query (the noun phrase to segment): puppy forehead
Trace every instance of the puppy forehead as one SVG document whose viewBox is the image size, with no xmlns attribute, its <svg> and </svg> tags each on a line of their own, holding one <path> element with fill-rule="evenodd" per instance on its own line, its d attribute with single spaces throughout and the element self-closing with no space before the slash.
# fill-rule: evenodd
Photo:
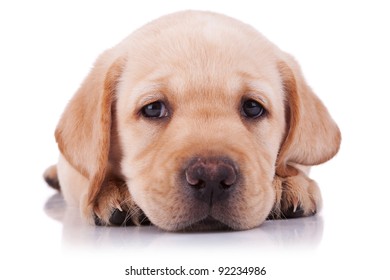
<svg viewBox="0 0 390 280">
<path fill-rule="evenodd" d="M 239 51 L 235 52 L 231 49 L 229 53 L 224 53 L 222 46 L 220 53 L 213 51 L 208 51 L 207 42 L 203 52 L 199 52 L 190 48 L 185 54 L 173 50 L 167 58 L 167 54 L 154 56 L 154 52 L 149 53 L 154 59 L 143 60 L 136 56 L 136 59 L 129 58 L 126 68 L 122 76 L 122 83 L 127 93 L 133 95 L 134 98 L 144 94 L 169 92 L 174 97 L 181 98 L 204 98 L 223 97 L 230 98 L 241 97 L 246 93 L 260 93 L 268 98 L 273 99 L 280 90 L 281 81 L 277 69 L 277 65 L 273 56 L 260 56 L 253 52 L 243 54 Z"/>
<path fill-rule="evenodd" d="M 171 97 L 183 98 L 188 99 L 190 94 L 191 99 L 202 98 L 225 98 L 229 100 L 248 91 L 260 92 L 272 100 L 276 93 L 281 92 L 280 87 L 281 81 L 277 74 L 276 59 L 278 50 L 260 34 L 248 27 L 229 19 L 213 18 L 200 21 L 191 17 L 184 25 L 165 24 L 155 24 L 141 30 L 129 40 L 128 62 L 122 77 L 122 88 L 135 99 L 141 95 L 154 93 L 169 92 Z"/>
<path fill-rule="evenodd" d="M 189 104 L 193 102 L 203 103 L 213 101 L 217 101 L 220 103 L 235 103 L 245 97 L 258 99 L 262 101 L 265 105 L 276 102 L 280 99 L 275 94 L 275 89 L 267 80 L 257 79 L 248 79 L 247 75 L 239 73 L 235 74 L 232 73 L 221 79 L 211 77 L 203 78 L 201 76 L 191 79 L 194 75 L 187 76 L 182 73 L 171 73 L 171 74 L 159 76 L 151 75 L 151 79 L 145 79 L 129 90 L 130 96 L 132 103 L 145 104 L 159 100 L 166 100 L 173 103 L 185 103 Z"/>
</svg>

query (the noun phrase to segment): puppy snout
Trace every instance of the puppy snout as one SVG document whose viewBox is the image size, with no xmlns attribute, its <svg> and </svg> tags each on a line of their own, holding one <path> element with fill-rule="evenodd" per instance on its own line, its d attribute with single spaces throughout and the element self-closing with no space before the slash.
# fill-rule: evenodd
<svg viewBox="0 0 390 280">
<path fill-rule="evenodd" d="M 226 199 L 236 183 L 238 174 L 234 164 L 232 160 L 224 158 L 196 158 L 191 161 L 185 171 L 185 175 L 186 181 L 194 196 L 210 204 L 219 200 Z"/>
</svg>

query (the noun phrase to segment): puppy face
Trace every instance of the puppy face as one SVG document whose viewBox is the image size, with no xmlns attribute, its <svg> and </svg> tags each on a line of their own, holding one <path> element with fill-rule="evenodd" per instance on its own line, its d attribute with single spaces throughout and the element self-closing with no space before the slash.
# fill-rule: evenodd
<svg viewBox="0 0 390 280">
<path fill-rule="evenodd" d="M 307 85 L 294 59 L 280 50 L 251 27 L 225 16 L 201 12 L 183 12 L 161 18 L 141 28 L 115 47 L 103 53 L 86 79 L 67 107 L 57 127 L 56 138 L 63 156 L 79 174 L 87 179 L 86 194 L 82 196 L 83 214 L 90 219 L 97 213 L 94 209 L 108 209 L 105 221 L 107 225 L 112 209 L 127 199 L 142 210 L 155 225 L 168 230 L 177 230 L 216 223 L 235 229 L 248 229 L 261 224 L 280 201 L 280 178 L 291 178 L 299 173 L 295 165 L 313 165 L 327 161 L 336 154 L 340 143 L 340 132 L 324 106 Z M 109 193 L 106 182 L 125 182 L 131 195 L 124 198 L 118 192 Z M 287 205 L 297 207 L 301 193 L 290 189 L 291 196 L 287 192 Z M 308 205 L 313 199 L 303 185 L 294 188 L 306 193 Z M 105 200 L 100 199 L 104 192 Z"/>
<path fill-rule="evenodd" d="M 212 37 L 208 26 L 192 27 L 165 31 L 156 38 L 150 39 L 139 49 L 134 49 L 124 70 L 118 89 L 117 109 L 118 129 L 123 152 L 121 167 L 133 198 L 153 223 L 165 229 L 173 230 L 183 228 L 208 218 L 215 219 L 232 228 L 249 228 L 259 224 L 267 217 L 273 205 L 275 195 L 272 186 L 277 156 L 285 130 L 284 94 L 282 82 L 272 50 L 264 49 L 265 42 L 260 41 L 248 46 L 248 38 L 220 26 L 213 26 L 230 40 Z"/>
</svg>

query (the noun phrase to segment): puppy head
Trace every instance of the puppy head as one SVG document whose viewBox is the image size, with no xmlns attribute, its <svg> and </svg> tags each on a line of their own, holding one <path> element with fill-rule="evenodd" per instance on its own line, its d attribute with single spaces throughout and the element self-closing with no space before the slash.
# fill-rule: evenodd
<svg viewBox="0 0 390 280">
<path fill-rule="evenodd" d="M 339 142 L 338 129 L 322 104 L 310 90 L 303 79 L 295 62 L 250 27 L 229 18 L 213 14 L 188 12 L 162 18 L 142 28 L 100 58 L 79 96 L 87 96 L 89 84 L 98 82 L 91 98 L 83 97 L 76 106 L 85 113 L 81 126 L 88 133 L 74 138 L 75 142 L 86 142 L 89 136 L 93 136 L 93 144 L 81 144 L 84 152 L 76 151 L 80 145 L 64 145 L 65 125 L 59 125 L 57 136 L 62 152 L 70 162 L 91 179 L 89 200 L 93 201 L 102 181 L 116 161 L 120 161 L 120 173 L 125 179 L 135 202 L 155 225 L 168 230 L 176 230 L 213 221 L 235 229 L 247 229 L 261 224 L 267 217 L 275 201 L 275 191 L 272 184 L 275 174 L 282 176 L 292 176 L 296 171 L 288 163 L 315 164 L 328 160 L 337 152 Z M 118 141 L 113 141 L 113 126 Z M 120 156 L 108 156 L 119 150 Z"/>
</svg>

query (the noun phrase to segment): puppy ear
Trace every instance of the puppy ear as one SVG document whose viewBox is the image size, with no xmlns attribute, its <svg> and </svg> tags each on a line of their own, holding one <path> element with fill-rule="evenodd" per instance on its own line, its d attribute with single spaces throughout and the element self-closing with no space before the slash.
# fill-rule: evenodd
<svg viewBox="0 0 390 280">
<path fill-rule="evenodd" d="M 281 75 L 286 96 L 286 115 L 287 129 L 284 141 L 279 152 L 276 169 L 276 172 L 279 176 L 284 177 L 297 175 L 297 170 L 289 164 L 316 165 L 327 161 L 333 157 L 337 152 L 339 148 L 341 140 L 341 135 L 338 127 L 331 117 L 323 104 L 306 83 L 296 61 L 290 57 L 286 57 L 284 61 L 278 63 L 278 67 Z"/>
<path fill-rule="evenodd" d="M 110 146 L 111 112 L 116 87 L 124 65 L 124 58 L 113 58 L 109 51 L 101 55 L 96 62 L 94 67 L 89 74 L 79 89 L 70 101 L 63 114 L 56 129 L 55 136 L 60 150 L 62 154 L 73 167 L 90 181 L 90 185 L 88 191 L 87 203 L 91 204 L 99 191 L 106 174 Z"/>
</svg>

